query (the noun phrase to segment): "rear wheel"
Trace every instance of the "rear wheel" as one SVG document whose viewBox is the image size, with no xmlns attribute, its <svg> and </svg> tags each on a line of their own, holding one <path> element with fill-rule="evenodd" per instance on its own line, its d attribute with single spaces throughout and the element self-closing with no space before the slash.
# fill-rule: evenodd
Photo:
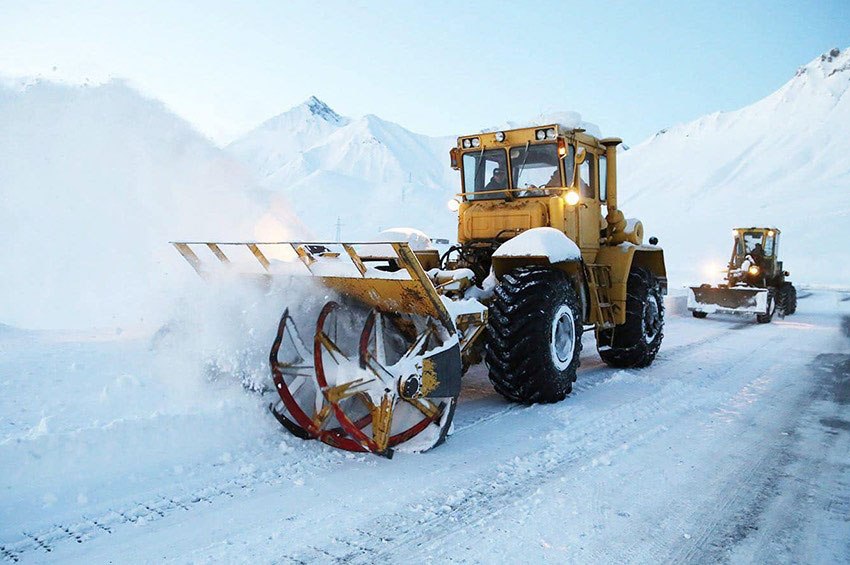
<svg viewBox="0 0 850 565">
<path fill-rule="evenodd" d="M 696 310 L 691 312 L 694 318 L 702 319 L 707 317 L 707 312 L 697 311 Z"/>
<path fill-rule="evenodd" d="M 510 400 L 525 403 L 546 403 L 560 401 L 570 393 L 579 363 L 582 328 L 582 310 L 577 296 L 566 274 L 558 270 L 542 267 L 525 267 L 516 269 L 505 275 L 496 290 L 489 314 L 486 359 L 489 370 L 489 377 L 496 391 Z"/>
<path fill-rule="evenodd" d="M 791 282 L 784 282 L 780 290 L 780 294 L 779 305 L 784 315 L 790 315 L 795 313 L 797 304 L 797 296 L 796 289 Z"/>
<path fill-rule="evenodd" d="M 599 331 L 597 335 L 597 346 L 601 359 L 610 366 L 620 368 L 645 367 L 651 364 L 656 356 L 663 338 L 664 312 L 663 294 L 657 279 L 650 271 L 642 268 L 635 268 L 630 272 L 627 284 L 626 319 L 624 323 L 613 328 Z M 699 317 L 695 311 L 694 316 Z"/>
</svg>

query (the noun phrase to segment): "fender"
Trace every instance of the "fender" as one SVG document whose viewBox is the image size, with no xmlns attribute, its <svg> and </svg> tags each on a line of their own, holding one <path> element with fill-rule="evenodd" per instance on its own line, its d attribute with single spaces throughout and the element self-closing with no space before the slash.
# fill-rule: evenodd
<svg viewBox="0 0 850 565">
<path fill-rule="evenodd" d="M 601 248 L 597 254 L 596 263 L 609 266 L 611 270 L 611 278 L 612 284 L 611 297 L 615 306 L 616 323 L 621 324 L 625 322 L 626 293 L 628 276 L 633 266 L 646 268 L 658 278 L 663 294 L 667 295 L 667 276 L 663 253 L 660 247 L 649 245 L 639 245 L 626 242 L 615 246 Z"/>
<path fill-rule="evenodd" d="M 516 268 L 530 266 L 544 266 L 556 268 L 567 274 L 582 305 L 583 317 L 587 322 L 589 313 L 589 294 L 582 257 L 578 246 L 561 231 L 548 227 L 541 227 L 527 230 L 508 241 L 498 248 L 492 257 L 492 270 L 497 279 Z"/>
</svg>

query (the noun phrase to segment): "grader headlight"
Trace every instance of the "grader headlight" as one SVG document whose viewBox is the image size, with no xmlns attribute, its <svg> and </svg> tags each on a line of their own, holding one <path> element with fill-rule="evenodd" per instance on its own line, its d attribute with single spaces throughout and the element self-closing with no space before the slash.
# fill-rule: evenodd
<svg viewBox="0 0 850 565">
<path fill-rule="evenodd" d="M 543 141 L 546 137 L 546 130 L 544 129 L 539 129 L 541 130 L 536 130 L 535 135 L 536 139 L 539 141 Z"/>
<path fill-rule="evenodd" d="M 495 140 L 500 143 L 501 143 L 505 141 L 505 133 L 500 131 L 495 133 Z"/>
<path fill-rule="evenodd" d="M 566 203 L 571 206 L 575 206 L 579 202 L 580 198 L 578 192 L 574 190 L 569 190 L 566 194 L 564 198 Z"/>
<path fill-rule="evenodd" d="M 756 276 L 760 273 L 760 269 L 757 265 L 753 265 L 749 267 L 748 271 L 750 275 Z"/>
<path fill-rule="evenodd" d="M 460 202 L 456 199 L 452 199 L 448 200 L 447 205 L 448 209 L 452 212 L 456 212 L 458 211 L 460 206 Z"/>
</svg>

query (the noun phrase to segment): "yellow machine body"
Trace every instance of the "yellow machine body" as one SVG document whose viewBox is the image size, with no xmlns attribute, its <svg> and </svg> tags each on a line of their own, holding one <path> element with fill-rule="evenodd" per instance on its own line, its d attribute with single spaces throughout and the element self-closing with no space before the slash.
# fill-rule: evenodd
<svg viewBox="0 0 850 565">
<path fill-rule="evenodd" d="M 626 281 L 633 265 L 647 268 L 659 279 L 666 291 L 666 270 L 662 249 L 654 245 L 643 245 L 643 227 L 640 221 L 626 219 L 617 206 L 617 147 L 622 141 L 616 138 L 597 139 L 581 129 L 568 129 L 556 124 L 546 125 L 460 137 L 451 152 L 452 166 L 461 172 L 462 192 L 458 195 L 458 242 L 467 245 L 498 245 L 532 228 L 551 227 L 562 232 L 577 245 L 581 252 L 582 264 L 557 265 L 572 275 L 585 302 L 586 323 L 604 327 L 621 324 L 625 321 Z M 515 267 L 534 264 L 548 264 L 546 257 L 540 256 L 525 260 L 493 258 L 492 267 L 497 277 Z M 489 189 L 482 182 L 497 169 L 504 169 L 506 180 L 503 187 Z M 538 167 L 538 179 L 547 178 L 545 184 L 535 183 L 533 165 Z M 539 154 L 538 163 L 529 163 L 528 154 Z"/>
</svg>

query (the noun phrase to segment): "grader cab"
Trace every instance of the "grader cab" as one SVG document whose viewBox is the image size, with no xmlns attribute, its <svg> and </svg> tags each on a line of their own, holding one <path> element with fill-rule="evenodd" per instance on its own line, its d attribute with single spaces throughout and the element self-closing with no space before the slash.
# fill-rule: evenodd
<svg viewBox="0 0 850 565">
<path fill-rule="evenodd" d="M 584 328 L 594 327 L 599 355 L 612 367 L 643 367 L 653 362 L 662 342 L 666 273 L 662 249 L 644 244 L 642 223 L 626 219 L 617 206 L 617 138 L 597 139 L 581 130 L 554 124 L 460 137 L 450 153 L 452 167 L 460 172 L 461 192 L 448 204 L 458 212 L 458 243 L 441 256 L 403 229 L 385 235 L 381 241 L 364 243 L 258 242 L 227 244 L 245 247 L 267 277 L 308 276 L 334 295 L 310 325 L 297 327 L 296 303 L 283 312 L 270 354 L 270 366 L 279 400 L 270 407 L 280 423 L 293 434 L 348 450 L 391 456 L 395 450 L 423 451 L 443 442 L 449 430 L 465 369 L 484 358 L 494 388 L 508 399 L 526 404 L 559 401 L 571 392 L 578 366 Z M 197 253 L 206 252 L 222 263 L 231 263 L 221 244 L 209 242 L 175 242 L 176 248 L 202 276 L 209 271 Z"/>
</svg>

